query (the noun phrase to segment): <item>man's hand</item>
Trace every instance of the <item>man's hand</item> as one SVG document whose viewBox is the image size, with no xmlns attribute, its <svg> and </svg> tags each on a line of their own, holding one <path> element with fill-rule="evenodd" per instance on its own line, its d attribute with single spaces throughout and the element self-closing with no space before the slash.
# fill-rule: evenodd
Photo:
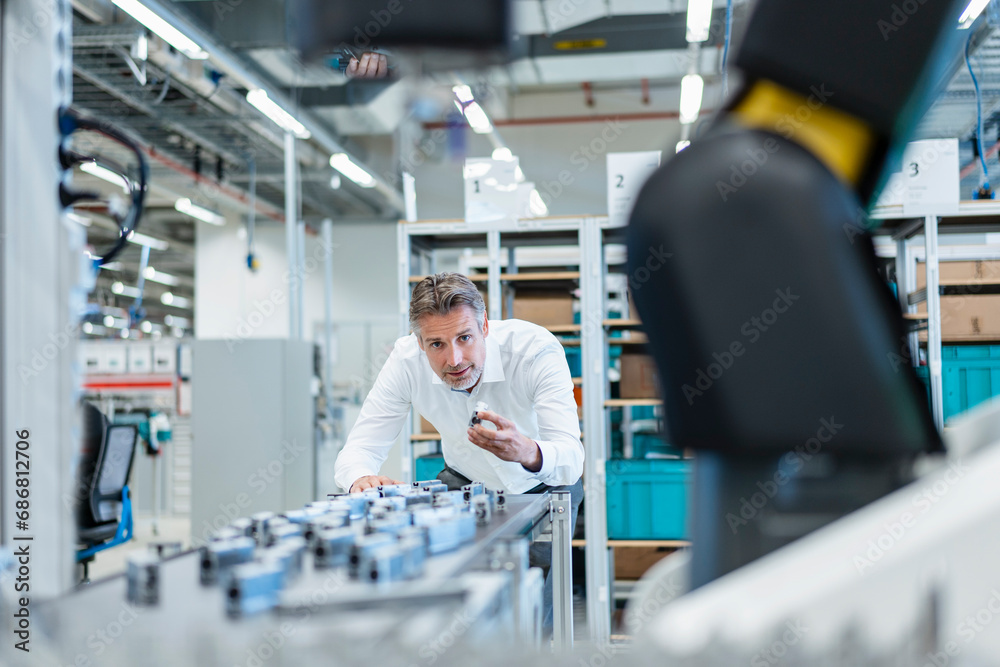
<svg viewBox="0 0 1000 667">
<path fill-rule="evenodd" d="M 350 489 L 351 493 L 363 491 L 370 488 L 376 488 L 380 486 L 392 485 L 402 483 L 385 476 L 370 475 L 359 478 L 353 483 Z"/>
<path fill-rule="evenodd" d="M 351 58 L 345 73 L 348 78 L 367 79 L 378 79 L 387 77 L 389 72 L 388 68 L 387 57 L 383 54 L 374 53 L 369 52 L 363 54 L 360 59 L 355 58 Z"/>
<path fill-rule="evenodd" d="M 491 422 L 497 426 L 497 431 L 486 429 L 482 424 L 478 424 L 468 429 L 468 439 L 475 445 L 493 454 L 502 460 L 520 463 L 528 471 L 537 473 L 541 469 L 542 463 L 542 455 L 537 443 L 520 433 L 511 421 L 491 411 L 479 411 L 477 416 L 482 420 Z"/>
</svg>

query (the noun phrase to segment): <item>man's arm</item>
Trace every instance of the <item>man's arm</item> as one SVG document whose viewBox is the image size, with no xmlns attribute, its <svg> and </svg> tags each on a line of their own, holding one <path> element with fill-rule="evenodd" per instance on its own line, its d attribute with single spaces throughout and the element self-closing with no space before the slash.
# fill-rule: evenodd
<svg viewBox="0 0 1000 667">
<path fill-rule="evenodd" d="M 378 471 L 388 455 L 400 432 L 411 407 L 409 383 L 399 358 L 397 345 L 381 370 L 372 389 L 366 398 L 357 421 L 335 463 L 335 480 L 341 488 L 351 492 L 354 483 L 366 477 L 378 477 Z"/>
<path fill-rule="evenodd" d="M 535 477 L 540 481 L 550 486 L 573 485 L 583 476 L 584 450 L 580 437 L 579 417 L 573 391 L 572 377 L 561 345 L 554 341 L 551 345 L 547 345 L 531 362 L 525 381 L 528 394 L 534 402 L 540 438 L 535 441 L 541 454 L 541 466 Z"/>
<path fill-rule="evenodd" d="M 584 452 L 581 442 L 577 407 L 573 394 L 572 378 L 561 345 L 554 341 L 552 345 L 545 348 L 528 364 L 523 381 L 523 391 L 533 398 L 539 430 L 539 440 L 533 440 L 519 432 L 515 424 L 508 419 L 491 411 L 480 411 L 477 416 L 496 425 L 496 430 L 490 430 L 479 424 L 468 429 L 467 434 L 471 443 L 506 461 L 517 462 L 535 475 L 539 482 L 552 486 L 572 485 L 582 476 Z"/>
</svg>

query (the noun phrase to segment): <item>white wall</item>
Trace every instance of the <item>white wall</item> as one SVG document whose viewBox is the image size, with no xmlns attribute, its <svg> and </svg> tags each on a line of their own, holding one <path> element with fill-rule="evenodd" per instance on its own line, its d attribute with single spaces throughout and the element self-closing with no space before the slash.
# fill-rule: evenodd
<svg viewBox="0 0 1000 667">
<path fill-rule="evenodd" d="M 201 339 L 236 338 L 284 338 L 289 332 L 289 285 L 285 246 L 285 227 L 281 224 L 266 220 L 256 223 L 256 251 L 260 266 L 255 273 L 246 268 L 246 244 L 238 223 L 230 221 L 223 227 L 202 224 L 197 227 L 195 269 L 196 294 L 195 315 L 195 336 Z M 334 244 L 331 252 L 334 265 L 334 316 L 336 320 L 358 321 L 396 315 L 396 227 L 394 223 L 373 222 L 334 225 Z M 312 339 L 315 325 L 324 318 L 324 261 L 327 253 L 318 237 L 307 235 L 304 295 L 304 338 Z"/>
</svg>

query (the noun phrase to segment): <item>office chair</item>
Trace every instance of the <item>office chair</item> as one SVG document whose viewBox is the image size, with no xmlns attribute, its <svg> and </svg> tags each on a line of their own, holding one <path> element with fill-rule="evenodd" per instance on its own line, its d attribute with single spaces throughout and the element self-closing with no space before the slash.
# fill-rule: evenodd
<svg viewBox="0 0 1000 667">
<path fill-rule="evenodd" d="M 87 581 L 87 566 L 97 553 L 124 543 L 131 539 L 133 532 L 133 521 L 128 482 L 138 438 L 138 430 L 134 424 L 109 424 L 107 418 L 93 405 L 85 403 L 83 407 L 83 422 L 82 453 L 78 476 L 78 491 L 76 510 L 79 548 L 75 560 L 83 565 L 83 580 Z"/>
</svg>

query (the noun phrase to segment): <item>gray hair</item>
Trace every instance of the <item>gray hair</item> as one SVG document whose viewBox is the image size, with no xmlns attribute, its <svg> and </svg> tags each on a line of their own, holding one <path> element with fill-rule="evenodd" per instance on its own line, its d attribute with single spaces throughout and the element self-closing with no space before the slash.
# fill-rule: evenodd
<svg viewBox="0 0 1000 667">
<path fill-rule="evenodd" d="M 410 302 L 409 319 L 411 329 L 419 336 L 419 319 L 426 315 L 445 315 L 450 313 L 454 308 L 465 305 L 472 308 L 481 326 L 486 307 L 482 296 L 472 281 L 462 274 L 445 272 L 426 277 L 414 286 Z"/>
</svg>

